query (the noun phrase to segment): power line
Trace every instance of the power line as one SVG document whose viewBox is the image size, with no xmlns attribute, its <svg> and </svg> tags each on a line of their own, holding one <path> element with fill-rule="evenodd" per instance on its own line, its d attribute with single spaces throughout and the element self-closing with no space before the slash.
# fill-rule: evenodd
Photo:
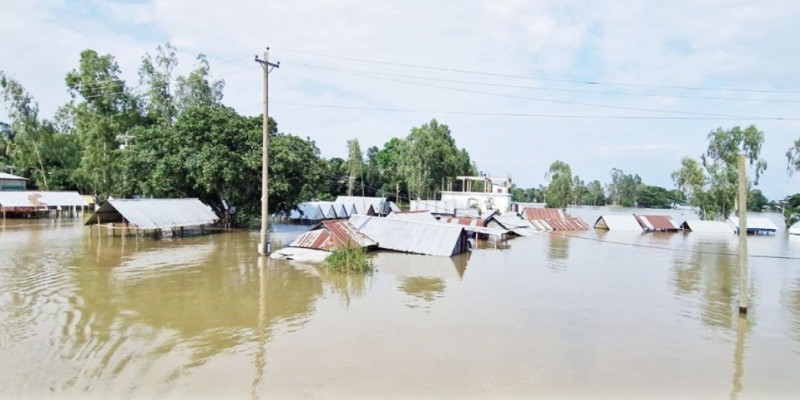
<svg viewBox="0 0 800 400">
<path fill-rule="evenodd" d="M 791 118 L 779 117 L 745 116 L 737 115 L 674 110 L 663 110 L 639 107 L 621 106 L 573 101 L 552 99 L 528 96 L 490 92 L 470 89 L 458 88 L 448 86 L 407 81 L 399 79 L 386 78 L 369 74 L 341 71 L 344 73 L 376 79 L 401 83 L 424 87 L 428 87 L 460 92 L 511 98 L 536 101 L 541 102 L 583 106 L 609 109 L 638 111 L 667 114 L 695 115 L 696 116 L 710 116 L 732 118 L 760 119 L 777 120 L 785 120 Z"/>
<path fill-rule="evenodd" d="M 310 68 L 341 72 L 368 74 L 380 76 L 406 78 L 437 82 L 453 83 L 482 86 L 518 89 L 523 89 L 554 92 L 583 93 L 618 96 L 656 97 L 727 101 L 753 102 L 794 103 L 800 103 L 800 100 L 786 99 L 765 99 L 739 98 L 712 96 L 695 96 L 672 94 L 647 93 L 608 91 L 602 91 L 579 89 L 556 88 L 548 87 L 494 83 L 451 79 L 434 78 L 416 75 L 397 74 L 362 70 L 336 68 L 311 64 L 300 62 L 293 62 L 293 64 Z"/>
<path fill-rule="evenodd" d="M 644 84 L 640 83 L 610 82 L 586 80 L 562 79 L 499 73 L 433 66 L 375 60 L 351 57 L 331 55 L 299 50 L 285 49 L 283 51 L 320 57 L 375 64 L 395 66 L 409 68 L 421 69 L 491 76 L 507 78 L 521 79 L 574 84 L 587 85 L 598 85 L 623 86 L 645 88 L 670 89 L 701 91 L 720 91 L 754 93 L 767 93 L 800 94 L 798 90 L 785 91 L 779 90 L 754 89 L 742 88 L 720 88 L 693 86 Z"/>
<path fill-rule="evenodd" d="M 407 109 L 382 107 L 360 106 L 348 106 L 328 104 L 318 104 L 283 102 L 273 102 L 273 104 L 302 107 L 317 108 L 343 109 L 348 110 L 364 110 L 390 112 L 408 113 L 444 114 L 457 115 L 480 116 L 515 117 L 569 119 L 617 119 L 640 120 L 745 120 L 749 121 L 756 120 L 800 120 L 800 117 L 767 117 L 763 118 L 743 117 L 687 116 L 643 116 L 621 115 L 555 114 L 519 113 L 488 112 L 470 111 L 442 110 Z"/>
</svg>

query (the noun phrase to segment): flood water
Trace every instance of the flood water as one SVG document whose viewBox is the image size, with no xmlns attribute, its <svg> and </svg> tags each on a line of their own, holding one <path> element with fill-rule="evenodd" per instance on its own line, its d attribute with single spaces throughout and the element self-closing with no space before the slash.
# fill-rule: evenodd
<svg viewBox="0 0 800 400">
<path fill-rule="evenodd" d="M 797 398 L 800 388 L 800 237 L 784 235 L 749 237 L 749 313 L 746 320 L 738 317 L 738 244 L 736 235 L 654 234 L 590 231 L 572 235 L 545 233 L 500 243 L 482 243 L 479 249 L 449 259 L 384 252 L 373 254 L 377 272 L 364 277 L 333 274 L 313 265 L 262 259 L 256 255 L 258 232 L 243 231 L 175 239 L 96 237 L 77 220 L 6 221 L 0 228 L 0 398 L 383 398 Z M 290 240 L 304 228 L 278 226 L 272 237 L 275 248 Z M 582 208 L 569 211 L 591 223 L 607 209 Z M 692 215 L 671 211 L 679 222 Z"/>
</svg>

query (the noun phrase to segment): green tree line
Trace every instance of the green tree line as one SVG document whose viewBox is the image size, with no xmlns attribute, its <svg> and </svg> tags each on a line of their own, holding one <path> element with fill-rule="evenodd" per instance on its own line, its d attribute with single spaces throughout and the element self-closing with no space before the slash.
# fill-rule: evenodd
<svg viewBox="0 0 800 400">
<path fill-rule="evenodd" d="M 41 118 L 36 100 L 19 82 L 0 71 L 0 91 L 9 121 L 0 121 L 0 169 L 27 178 L 29 187 L 47 190 L 75 190 L 96 196 L 100 200 L 110 197 L 198 197 L 222 215 L 235 206 L 241 221 L 257 215 L 260 203 L 262 117 L 241 115 L 223 103 L 224 80 L 214 80 L 207 57 L 199 55 L 192 70 L 186 75 L 176 75 L 177 50 L 168 43 L 141 57 L 137 84 L 130 86 L 121 77 L 121 71 L 114 57 L 91 50 L 81 51 L 79 64 L 64 77 L 70 101 L 60 107 L 52 119 Z M 271 213 L 288 212 L 300 202 L 312 199 L 328 199 L 344 194 L 389 197 L 395 199 L 434 198 L 441 182 L 459 175 L 474 175 L 478 170 L 465 149 L 457 147 L 449 127 L 434 119 L 410 130 L 407 135 L 393 138 L 380 148 L 373 146 L 363 155 L 357 139 L 347 141 L 348 159 L 323 159 L 314 140 L 279 131 L 277 122 L 270 117 L 269 207 Z"/>
</svg>

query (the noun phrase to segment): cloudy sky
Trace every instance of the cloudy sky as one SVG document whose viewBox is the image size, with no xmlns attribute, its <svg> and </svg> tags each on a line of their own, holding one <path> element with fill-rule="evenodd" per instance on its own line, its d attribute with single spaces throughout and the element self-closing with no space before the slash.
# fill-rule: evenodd
<svg viewBox="0 0 800 400">
<path fill-rule="evenodd" d="M 136 84 L 141 56 L 168 41 L 179 49 L 179 74 L 190 70 L 198 53 L 209 56 L 213 76 L 226 81 L 224 102 L 247 116 L 261 113 L 261 70 L 252 57 L 270 46 L 270 60 L 282 63 L 270 76 L 270 112 L 282 131 L 315 140 L 324 157 L 345 156 L 347 139 L 358 138 L 362 147 L 381 146 L 391 137 L 407 135 L 410 129 L 435 118 L 449 126 L 459 147 L 465 147 L 484 173 L 510 176 L 522 188 L 543 184 L 545 171 L 554 160 L 566 161 L 582 179 L 609 182 L 612 167 L 640 175 L 645 183 L 673 188 L 670 173 L 678 168 L 682 156 L 699 156 L 707 147 L 707 133 L 718 127 L 757 125 L 767 136 L 762 153 L 769 167 L 759 186 L 771 200 L 800 192 L 800 176 L 788 177 L 784 153 L 800 135 L 800 28 L 800 3 L 790 0 L 615 1 L 515 0 L 404 1 L 238 0 L 214 1 L 182 0 L 6 1 L 0 22 L 0 69 L 23 84 L 37 99 L 46 118 L 68 99 L 63 76 L 77 65 L 80 51 L 88 48 L 115 56 L 130 87 Z"/>
</svg>

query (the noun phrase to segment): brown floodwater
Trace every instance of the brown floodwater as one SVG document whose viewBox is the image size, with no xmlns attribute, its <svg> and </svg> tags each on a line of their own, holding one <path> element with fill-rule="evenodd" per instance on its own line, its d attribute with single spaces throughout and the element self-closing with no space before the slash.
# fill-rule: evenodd
<svg viewBox="0 0 800 400">
<path fill-rule="evenodd" d="M 500 243 L 483 243 L 470 253 L 448 258 L 381 252 L 372 254 L 377 271 L 366 276 L 334 274 L 315 265 L 263 259 L 256 255 L 258 232 L 243 231 L 175 239 L 96 237 L 77 220 L 8 220 L 0 225 L 0 398 L 370 398 L 794 398 L 800 390 L 800 237 L 779 234 L 749 238 L 749 315 L 739 319 L 736 235 L 655 234 L 591 231 L 572 235 L 545 233 Z M 304 227 L 278 226 L 271 239 L 277 248 L 299 234 Z M 591 223 L 607 209 L 581 208 L 570 211 Z M 670 212 L 682 222 L 681 211 Z"/>
</svg>

